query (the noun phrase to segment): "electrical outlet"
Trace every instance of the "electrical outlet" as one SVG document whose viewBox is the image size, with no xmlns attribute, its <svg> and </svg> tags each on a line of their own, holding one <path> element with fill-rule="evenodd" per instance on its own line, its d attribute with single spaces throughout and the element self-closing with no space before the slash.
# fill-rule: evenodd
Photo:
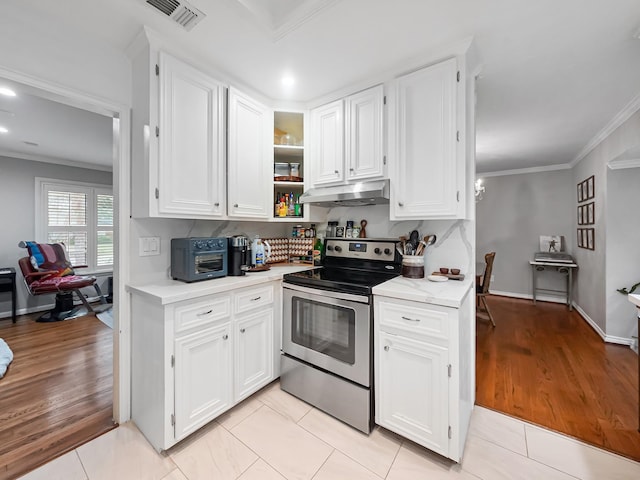
<svg viewBox="0 0 640 480">
<path fill-rule="evenodd" d="M 139 237 L 139 256 L 149 256 L 160 255 L 160 237 Z"/>
<path fill-rule="evenodd" d="M 492 273 L 490 280 L 492 284 L 493 282 L 494 284 L 495 277 Z"/>
</svg>

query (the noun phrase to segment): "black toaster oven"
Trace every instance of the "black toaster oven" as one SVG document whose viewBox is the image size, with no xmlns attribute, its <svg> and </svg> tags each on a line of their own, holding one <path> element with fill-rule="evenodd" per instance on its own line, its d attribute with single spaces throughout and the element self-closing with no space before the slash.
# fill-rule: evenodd
<svg viewBox="0 0 640 480">
<path fill-rule="evenodd" d="M 192 237 L 190 238 L 176 238 L 171 240 L 171 275 L 173 279 L 188 282 L 193 282 L 227 276 L 228 268 L 228 257 L 227 238 L 223 237 L 214 238 Z"/>
</svg>

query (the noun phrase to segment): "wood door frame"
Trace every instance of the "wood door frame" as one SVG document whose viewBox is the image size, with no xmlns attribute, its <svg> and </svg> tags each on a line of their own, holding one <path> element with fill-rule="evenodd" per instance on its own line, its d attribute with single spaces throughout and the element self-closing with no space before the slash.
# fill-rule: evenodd
<svg viewBox="0 0 640 480">
<path fill-rule="evenodd" d="M 38 90 L 44 98 L 113 118 L 113 189 L 115 209 L 114 228 L 116 235 L 116 242 L 114 246 L 115 262 L 113 266 L 115 306 L 114 311 L 113 346 L 113 418 L 118 423 L 123 423 L 130 419 L 131 406 L 130 401 L 131 358 L 130 351 L 130 298 L 124 287 L 129 281 L 129 263 L 130 253 L 129 249 L 130 229 L 130 186 L 131 106 L 93 95 L 75 88 L 65 86 L 43 79 L 8 69 L 0 68 L 0 76 Z"/>
</svg>

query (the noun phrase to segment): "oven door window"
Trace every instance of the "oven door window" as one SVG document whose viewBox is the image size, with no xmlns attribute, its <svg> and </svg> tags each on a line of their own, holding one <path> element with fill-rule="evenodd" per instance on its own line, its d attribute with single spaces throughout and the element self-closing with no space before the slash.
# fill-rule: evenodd
<svg viewBox="0 0 640 480">
<path fill-rule="evenodd" d="M 324 303 L 309 299 L 293 296 L 292 301 L 292 341 L 304 347 L 329 356 L 340 361 L 353 365 L 355 361 L 355 327 L 356 313 L 353 309 Z"/>
<path fill-rule="evenodd" d="M 195 255 L 195 274 L 204 274 L 216 272 L 223 270 L 224 266 L 224 257 L 222 253 L 204 253 Z"/>
</svg>

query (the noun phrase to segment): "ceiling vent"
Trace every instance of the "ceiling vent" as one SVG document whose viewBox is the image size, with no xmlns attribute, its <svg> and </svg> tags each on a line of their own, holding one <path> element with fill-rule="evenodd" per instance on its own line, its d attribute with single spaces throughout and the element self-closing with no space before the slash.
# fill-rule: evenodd
<svg viewBox="0 0 640 480">
<path fill-rule="evenodd" d="M 163 14 L 169 17 L 188 31 L 189 31 L 206 16 L 203 12 L 199 10 L 184 0 L 143 0 L 149 5 L 153 7 Z"/>
</svg>

